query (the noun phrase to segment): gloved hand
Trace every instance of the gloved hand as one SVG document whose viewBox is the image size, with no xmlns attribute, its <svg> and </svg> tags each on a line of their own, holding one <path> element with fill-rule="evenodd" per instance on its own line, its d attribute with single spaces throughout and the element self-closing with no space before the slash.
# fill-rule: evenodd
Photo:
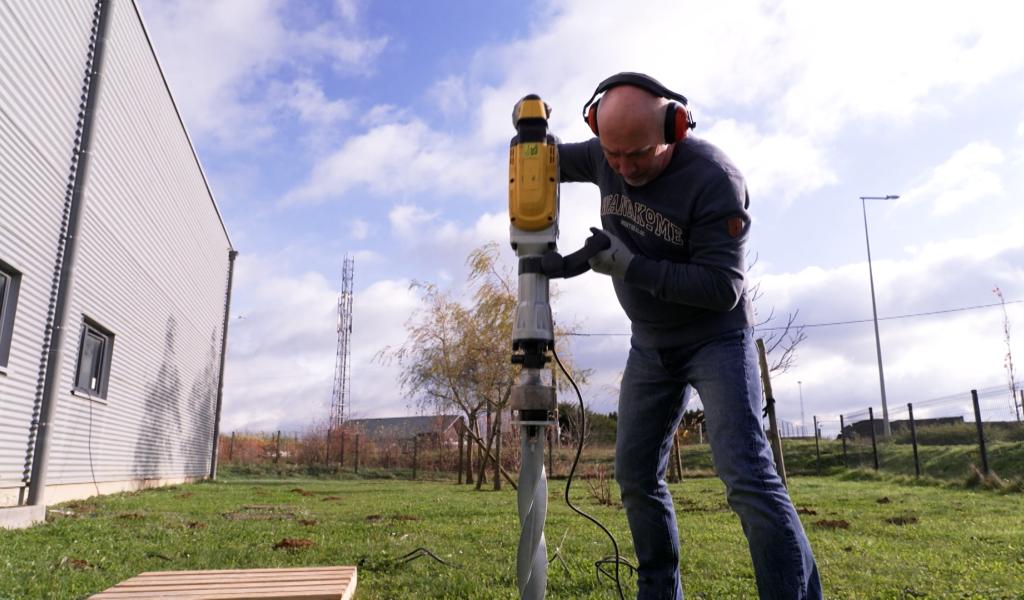
<svg viewBox="0 0 1024 600">
<path fill-rule="evenodd" d="M 603 229 L 590 228 L 595 235 L 601 234 L 609 238 L 611 246 L 599 252 L 589 260 L 590 267 L 596 272 L 619 278 L 624 278 L 634 254 L 630 251 L 620 239 L 613 234 Z"/>
</svg>

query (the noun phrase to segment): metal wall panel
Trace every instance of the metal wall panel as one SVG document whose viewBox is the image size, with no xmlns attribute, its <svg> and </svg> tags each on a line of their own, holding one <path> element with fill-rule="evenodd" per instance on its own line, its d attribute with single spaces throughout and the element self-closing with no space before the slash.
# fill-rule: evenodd
<svg viewBox="0 0 1024 600">
<path fill-rule="evenodd" d="M 204 476 L 209 471 L 230 243 L 133 1 L 113 0 L 93 131 L 92 150 L 84 189 L 85 201 L 68 323 L 49 472 L 50 484 L 193 476 Z M 71 394 L 82 318 L 91 319 L 115 334 L 107 398 L 100 402 Z"/>
<path fill-rule="evenodd" d="M 21 285 L 7 373 L 0 375 L 0 493 L 21 487 L 37 386 L 54 271 L 81 94 L 94 3 L 80 0 L 50 0 L 44 1 L 0 0 L 0 258 L 22 272 Z"/>
</svg>

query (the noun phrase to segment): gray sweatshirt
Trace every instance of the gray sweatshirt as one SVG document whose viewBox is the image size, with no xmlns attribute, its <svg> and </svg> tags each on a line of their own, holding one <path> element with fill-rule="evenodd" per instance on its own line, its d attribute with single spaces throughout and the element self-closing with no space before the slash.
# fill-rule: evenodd
<svg viewBox="0 0 1024 600">
<path fill-rule="evenodd" d="M 743 177 L 724 153 L 710 143 L 690 137 L 675 146 L 670 163 L 656 179 L 638 188 L 627 184 L 606 162 L 597 137 L 585 142 L 559 144 L 561 180 L 565 182 L 592 182 L 600 188 L 602 227 L 617 236 L 635 255 L 623 279 L 613 278 L 616 295 L 631 322 L 634 343 L 647 347 L 666 348 L 688 345 L 754 324 L 745 282 L 745 243 L 750 228 L 749 199 Z"/>
</svg>

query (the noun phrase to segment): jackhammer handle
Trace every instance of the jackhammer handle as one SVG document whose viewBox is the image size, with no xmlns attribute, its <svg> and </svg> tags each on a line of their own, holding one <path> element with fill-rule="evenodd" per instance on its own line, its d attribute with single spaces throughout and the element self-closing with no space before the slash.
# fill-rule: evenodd
<svg viewBox="0 0 1024 600">
<path fill-rule="evenodd" d="M 542 269 L 551 278 L 570 278 L 584 273 L 590 269 L 589 260 L 598 253 L 610 247 L 611 243 L 609 238 L 600 229 L 590 228 L 593 233 L 586 241 L 581 249 L 563 257 L 556 252 L 548 252 L 542 258 Z"/>
</svg>

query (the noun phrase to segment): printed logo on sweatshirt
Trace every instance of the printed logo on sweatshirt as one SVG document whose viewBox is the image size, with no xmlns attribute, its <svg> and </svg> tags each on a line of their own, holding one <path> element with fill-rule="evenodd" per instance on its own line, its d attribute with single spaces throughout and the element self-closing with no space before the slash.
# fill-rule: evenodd
<svg viewBox="0 0 1024 600">
<path fill-rule="evenodd" d="M 627 196 L 620 194 L 610 194 L 603 197 L 601 204 L 601 215 L 615 215 L 623 218 L 623 226 L 642 235 L 649 232 L 669 243 L 680 246 L 684 246 L 684 229 L 659 212 L 640 202 L 633 201 Z"/>
</svg>

